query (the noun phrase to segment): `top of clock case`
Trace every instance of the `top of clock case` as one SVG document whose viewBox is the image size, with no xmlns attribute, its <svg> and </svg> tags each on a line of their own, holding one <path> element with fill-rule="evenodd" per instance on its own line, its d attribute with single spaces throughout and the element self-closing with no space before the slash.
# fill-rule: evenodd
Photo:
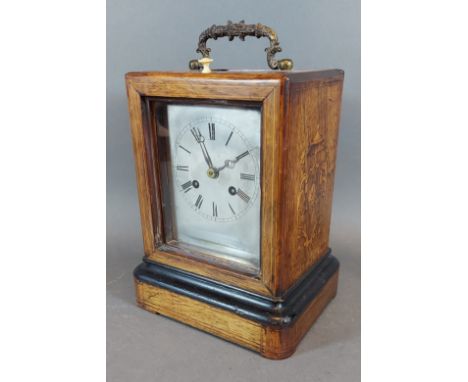
<svg viewBox="0 0 468 382">
<path fill-rule="evenodd" d="M 276 70 L 220 70 L 215 69 L 209 73 L 202 73 L 199 71 L 187 71 L 183 72 L 177 71 L 155 71 L 129 72 L 125 75 L 127 79 L 138 79 L 145 82 L 152 78 L 176 78 L 181 80 L 185 78 L 189 79 L 230 80 L 251 80 L 286 79 L 295 82 L 319 81 L 328 82 L 338 80 L 342 80 L 344 76 L 344 71 L 340 69 L 308 70 L 274 71 Z"/>
</svg>

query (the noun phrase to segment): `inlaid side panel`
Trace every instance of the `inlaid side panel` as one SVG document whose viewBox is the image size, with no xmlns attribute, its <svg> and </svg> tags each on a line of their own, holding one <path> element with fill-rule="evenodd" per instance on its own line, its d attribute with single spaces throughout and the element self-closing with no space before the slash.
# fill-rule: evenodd
<svg viewBox="0 0 468 382">
<path fill-rule="evenodd" d="M 312 81 L 291 84 L 288 108 L 288 121 L 285 134 L 285 155 L 283 164 L 282 213 L 282 245 L 280 259 L 280 290 L 285 291 L 292 285 L 324 255 L 328 249 L 336 154 L 342 85 L 342 80 L 332 82 Z"/>
</svg>

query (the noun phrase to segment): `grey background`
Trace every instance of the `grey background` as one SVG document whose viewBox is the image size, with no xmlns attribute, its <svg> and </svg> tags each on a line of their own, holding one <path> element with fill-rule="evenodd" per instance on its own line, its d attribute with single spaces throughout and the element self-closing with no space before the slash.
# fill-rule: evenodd
<svg viewBox="0 0 468 382">
<path fill-rule="evenodd" d="M 247 1 L 129 0 L 107 0 L 107 281 L 107 372 L 109 381 L 261 381 L 265 380 L 312 381 L 360 381 L 360 4 L 358 0 Z M 135 307 L 131 272 L 143 256 L 135 177 L 130 137 L 124 76 L 127 71 L 160 70 L 186 70 L 188 60 L 197 57 L 195 51 L 199 32 L 213 24 L 223 24 L 229 19 L 235 21 L 243 19 L 248 23 L 260 22 L 275 28 L 284 51 L 276 56 L 294 58 L 295 69 L 340 68 L 346 70 L 335 187 L 331 241 L 331 247 L 341 263 L 340 283 L 337 296 L 304 339 L 293 357 L 282 361 L 266 360 L 251 352 L 160 316 L 156 316 Z M 264 49 L 269 41 L 265 39 L 246 38 L 246 41 L 209 40 L 215 68 L 267 69 Z"/>
</svg>

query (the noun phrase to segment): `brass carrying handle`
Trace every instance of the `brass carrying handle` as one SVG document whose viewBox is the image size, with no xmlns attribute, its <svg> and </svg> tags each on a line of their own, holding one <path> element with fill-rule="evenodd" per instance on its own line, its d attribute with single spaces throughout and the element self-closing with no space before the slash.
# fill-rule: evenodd
<svg viewBox="0 0 468 382">
<path fill-rule="evenodd" d="M 213 25 L 202 32 L 199 37 L 198 47 L 196 52 L 201 53 L 203 60 L 194 59 L 189 62 L 189 68 L 192 70 L 201 70 L 204 66 L 202 61 L 211 63 L 210 53 L 211 49 L 206 47 L 206 42 L 211 38 L 215 40 L 220 37 L 228 37 L 230 42 L 237 36 L 240 40 L 245 41 L 245 36 L 266 37 L 270 40 L 270 46 L 266 48 L 268 66 L 274 70 L 291 70 L 293 67 L 293 61 L 290 59 L 284 59 L 278 60 L 274 57 L 276 53 L 282 51 L 275 31 L 269 27 L 259 23 L 255 24 L 246 24 L 243 20 L 238 23 L 228 21 L 227 25 Z"/>
</svg>

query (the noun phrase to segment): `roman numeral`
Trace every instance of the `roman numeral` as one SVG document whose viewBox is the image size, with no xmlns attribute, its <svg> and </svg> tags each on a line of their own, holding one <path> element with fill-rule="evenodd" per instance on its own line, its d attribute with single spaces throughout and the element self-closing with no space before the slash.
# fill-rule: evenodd
<svg viewBox="0 0 468 382">
<path fill-rule="evenodd" d="M 190 130 L 195 139 L 197 143 L 204 141 L 204 139 L 201 133 L 199 129 L 194 127 Z M 203 138 L 203 140 L 201 139 Z"/>
<path fill-rule="evenodd" d="M 255 175 L 253 174 L 249 174 L 241 173 L 240 176 L 241 179 L 252 181 L 255 181 Z"/>
<path fill-rule="evenodd" d="M 228 145 L 230 140 L 231 140 L 233 133 L 233 131 L 231 131 L 230 135 L 229 135 L 227 140 L 225 144 L 226 147 Z"/>
<path fill-rule="evenodd" d="M 213 213 L 213 217 L 217 217 L 218 215 L 217 205 L 213 202 L 212 205 Z"/>
<path fill-rule="evenodd" d="M 195 205 L 199 210 L 203 202 L 203 198 L 201 194 L 200 194 L 197 199 L 195 203 Z"/>
<path fill-rule="evenodd" d="M 249 151 L 247 151 L 237 156 L 236 159 L 237 161 L 248 155 L 249 155 Z"/>
<path fill-rule="evenodd" d="M 187 181 L 187 182 L 181 185 L 182 189 L 186 192 L 190 191 L 192 188 L 192 181 Z"/>
<path fill-rule="evenodd" d="M 181 145 L 179 145 L 179 147 L 188 153 L 191 154 L 191 152 L 187 149 Z"/>
<path fill-rule="evenodd" d="M 237 190 L 237 194 L 244 202 L 248 203 L 250 201 L 250 197 L 243 191 L 240 189 Z"/>
<path fill-rule="evenodd" d="M 184 171 L 188 172 L 189 170 L 189 169 L 188 165 L 177 165 L 176 168 L 179 171 Z"/>
<path fill-rule="evenodd" d="M 209 136 L 210 140 L 215 140 L 215 124 L 213 123 L 208 123 L 209 132 Z"/>
<path fill-rule="evenodd" d="M 230 209 L 233 214 L 236 215 L 236 214 L 234 210 L 230 203 L 228 203 Z"/>
</svg>

